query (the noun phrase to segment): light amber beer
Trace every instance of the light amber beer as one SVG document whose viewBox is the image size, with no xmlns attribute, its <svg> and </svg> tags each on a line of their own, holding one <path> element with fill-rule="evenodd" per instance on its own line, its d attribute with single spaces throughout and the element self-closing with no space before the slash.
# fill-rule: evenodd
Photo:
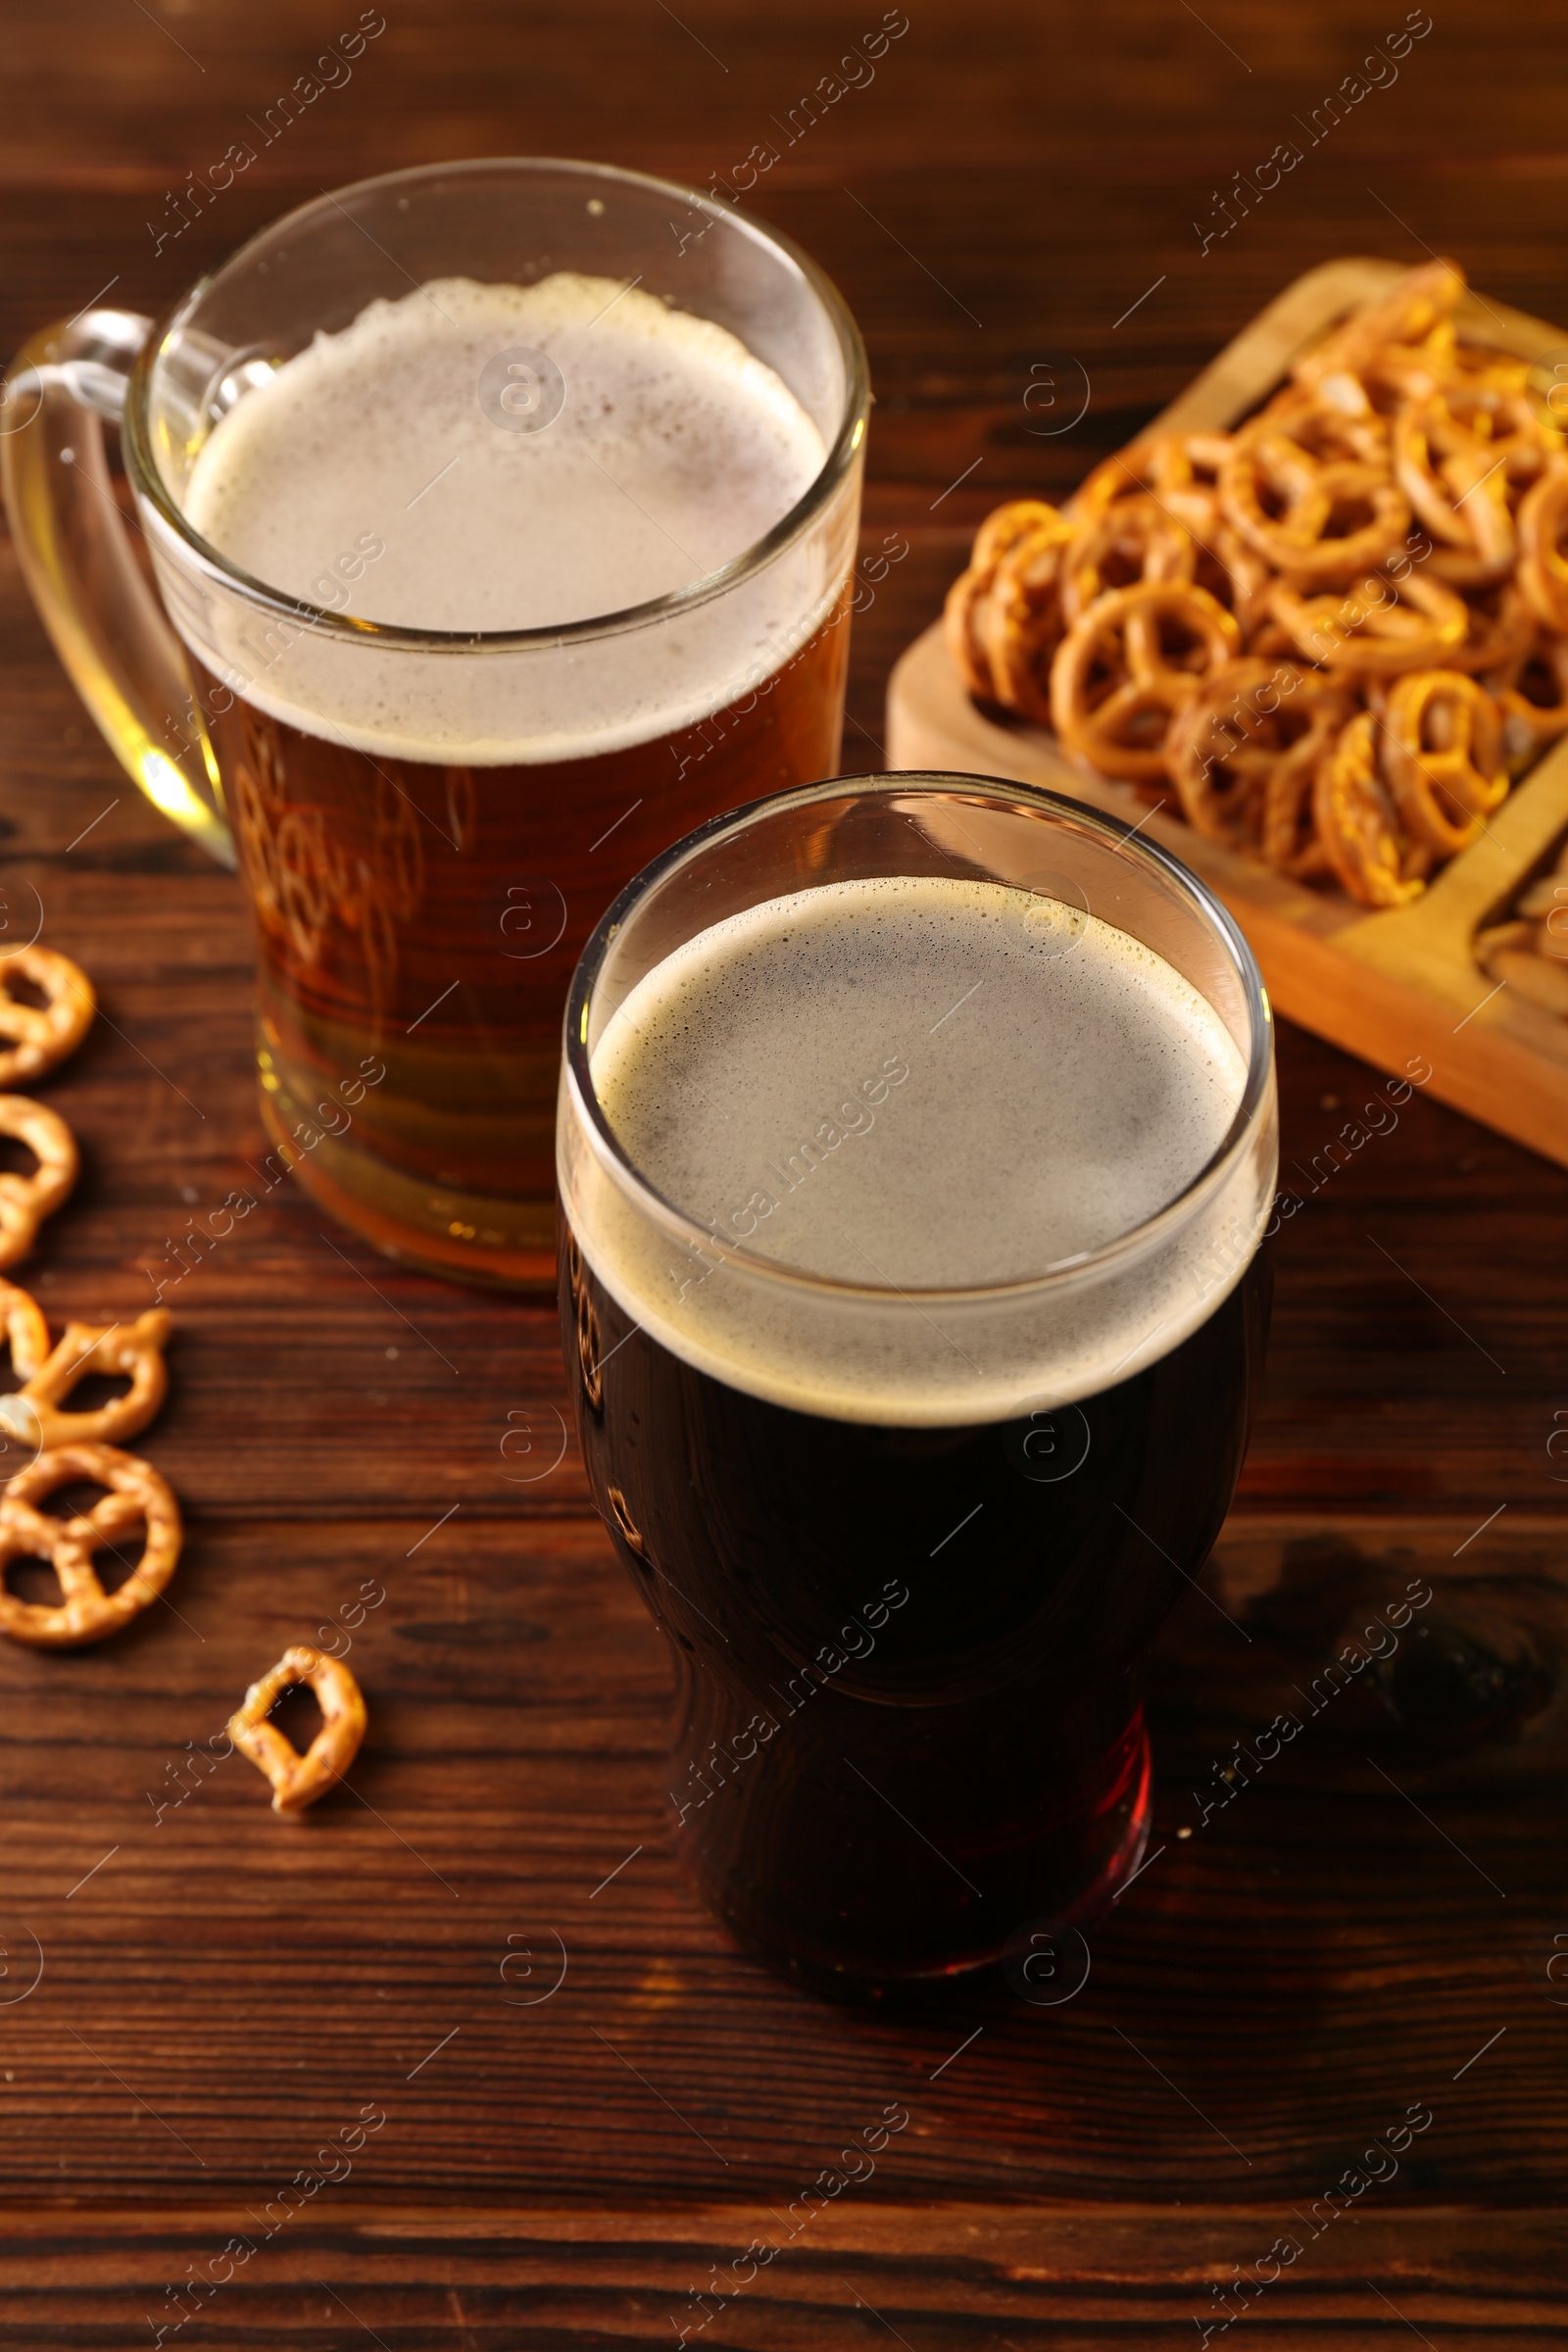
<svg viewBox="0 0 1568 2352">
<path fill-rule="evenodd" d="M 257 929 L 259 1044 L 265 1117 L 271 1137 L 333 1211 L 393 1252 L 504 1281 L 554 1277 L 553 1156 L 562 1011 L 572 967 L 602 908 L 667 837 L 760 792 L 807 781 L 837 767 L 848 636 L 844 601 L 756 694 L 679 732 L 594 759 L 529 765 L 459 766 L 366 755 L 283 723 L 209 680 L 209 728 L 231 809 Z M 389 1074 L 356 1115 L 354 1152 L 338 1180 L 345 1150 L 316 1116 L 321 1092 L 372 1053 Z"/>
</svg>

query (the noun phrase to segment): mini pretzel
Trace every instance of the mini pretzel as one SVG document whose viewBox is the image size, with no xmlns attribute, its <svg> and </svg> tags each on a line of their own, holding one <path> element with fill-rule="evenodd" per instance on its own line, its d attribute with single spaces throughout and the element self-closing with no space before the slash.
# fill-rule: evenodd
<svg viewBox="0 0 1568 2352">
<path fill-rule="evenodd" d="M 57 1347 L 14 1394 L 0 1396 L 0 1427 L 32 1446 L 55 1446 L 79 1442 L 118 1443 L 142 1431 L 156 1415 L 167 1394 L 168 1378 L 163 1352 L 172 1323 L 168 1309 L 148 1309 L 130 1326 L 96 1327 L 70 1323 Z M 80 1380 L 90 1374 L 130 1376 L 130 1390 L 93 1411 L 70 1412 L 60 1409 Z M 13 1364 L 18 1364 L 14 1340 Z"/>
<path fill-rule="evenodd" d="M 1148 468 L 1153 496 L 1168 514 L 1200 540 L 1210 536 L 1217 517 L 1217 485 L 1219 472 L 1235 447 L 1230 434 L 1194 432 L 1159 436 L 1149 448 Z"/>
<path fill-rule="evenodd" d="M 988 515 L 975 539 L 970 564 L 949 590 L 944 615 L 948 646 L 969 691 L 983 700 L 997 700 L 997 689 L 985 644 L 985 623 L 998 563 L 1020 538 L 1058 525 L 1057 536 L 1066 537 L 1068 527 L 1055 509 L 1041 500 L 1010 501 Z"/>
<path fill-rule="evenodd" d="M 263 1678 L 248 1689 L 244 1701 L 226 1726 L 233 1742 L 267 1777 L 273 1788 L 272 1810 L 283 1814 L 303 1811 L 345 1774 L 359 1750 L 367 1729 L 367 1710 L 355 1677 L 342 1662 L 304 1645 L 296 1645 Z M 321 1711 L 323 1723 L 303 1756 L 267 1716 L 284 1690 L 302 1682 L 313 1688 Z"/>
<path fill-rule="evenodd" d="M 1319 585 L 1373 568 L 1398 550 L 1409 527 L 1410 512 L 1405 496 L 1382 467 L 1350 459 L 1321 463 L 1284 432 L 1244 434 L 1219 476 L 1219 507 L 1232 527 L 1272 564 L 1300 584 Z"/>
<path fill-rule="evenodd" d="M 1473 590 L 1464 600 L 1469 617 L 1464 641 L 1447 656 L 1447 665 L 1474 674 L 1486 674 L 1524 664 L 1535 643 L 1538 625 L 1537 614 L 1515 579 Z"/>
<path fill-rule="evenodd" d="M 1040 510 L 1045 518 L 1026 526 L 997 561 L 979 631 L 996 700 L 1006 708 L 1042 724 L 1049 723 L 1049 673 L 1051 661 L 1063 633 L 1058 591 L 1060 561 L 1073 529 L 1066 518 L 1049 508 Z"/>
<path fill-rule="evenodd" d="M 1351 898 L 1370 907 L 1402 906 L 1421 892 L 1427 858 L 1411 854 L 1400 836 L 1396 809 L 1377 769 L 1373 713 L 1361 712 L 1346 725 L 1335 748 L 1319 768 L 1312 796 L 1317 829 L 1335 875 Z"/>
<path fill-rule="evenodd" d="M 1255 849 L 1260 839 L 1262 791 L 1271 755 L 1257 743 L 1263 726 L 1254 697 L 1270 691 L 1275 664 L 1244 657 L 1217 667 L 1170 720 L 1164 744 L 1165 760 L 1188 821 L 1207 838 Z"/>
<path fill-rule="evenodd" d="M 1568 853 L 1560 853 L 1555 868 L 1530 884 L 1518 899 L 1514 918 L 1479 932 L 1474 939 L 1475 959 L 1494 981 L 1506 981 L 1516 993 L 1548 1012 L 1568 1017 Z"/>
<path fill-rule="evenodd" d="M 1059 557 L 1058 595 L 1062 618 L 1069 627 L 1102 594 L 1145 580 L 1192 580 L 1198 552 L 1188 530 L 1156 497 L 1142 494 L 1118 500 L 1081 521 Z"/>
<path fill-rule="evenodd" d="M 74 1137 L 55 1112 L 20 1095 L 0 1095 L 0 1134 L 20 1140 L 35 1154 L 38 1165 L 29 1177 L 7 1171 L 0 1174 L 0 1271 L 17 1263 L 30 1250 L 40 1222 L 55 1211 L 71 1192 L 80 1168 Z"/>
<path fill-rule="evenodd" d="M 1568 730 L 1568 640 L 1547 631 L 1537 632 L 1523 654 L 1499 669 L 1485 673 L 1483 680 L 1502 715 L 1504 750 L 1512 765 L 1521 766 Z"/>
<path fill-rule="evenodd" d="M 1236 445 L 1229 434 L 1197 432 L 1162 435 L 1144 446 L 1137 470 L 1153 485 L 1148 493 L 1136 488 L 1123 473 L 1126 495 L 1101 510 L 1102 518 L 1113 528 L 1113 518 L 1151 497 L 1172 524 L 1185 529 L 1195 543 L 1196 564 L 1159 572 L 1146 569 L 1144 576 L 1191 577 L 1235 615 L 1245 634 L 1253 624 L 1272 575 L 1262 557 L 1240 538 L 1220 513 L 1217 496 L 1217 475 Z M 1095 516 L 1086 513 L 1079 528 L 1086 528 Z M 1113 579 L 1102 578 L 1102 588 L 1117 584 Z M 1074 599 L 1080 612 L 1090 599 Z"/>
<path fill-rule="evenodd" d="M 95 1015 L 96 999 L 85 973 L 68 956 L 33 944 L 0 957 L 0 1037 L 18 1041 L 7 1050 L 0 1050 L 0 1089 L 34 1079 L 64 1060 L 76 1049 Z M 12 995 L 12 981 L 19 976 L 33 984 L 48 1000 L 42 1007 L 31 1006 Z"/>
<path fill-rule="evenodd" d="M 1288 580 L 1277 581 L 1269 596 L 1269 610 L 1308 658 L 1332 669 L 1389 673 L 1440 664 L 1463 643 L 1470 619 L 1461 599 L 1450 589 L 1411 568 L 1397 581 L 1380 572 L 1361 577 L 1342 594 L 1305 597 Z"/>
<path fill-rule="evenodd" d="M 1300 876 L 1326 870 L 1326 860 L 1311 829 L 1310 797 L 1315 770 L 1349 714 L 1349 698 L 1338 684 L 1292 662 L 1248 656 L 1215 670 L 1172 720 L 1166 742 L 1167 763 L 1190 823 L 1209 837 L 1258 848 L 1281 869 Z"/>
<path fill-rule="evenodd" d="M 1518 567 L 1519 582 L 1542 620 L 1552 629 L 1568 635 L 1568 560 L 1562 544 L 1568 529 L 1568 466 L 1545 473 L 1527 494 L 1519 511 L 1518 529 L 1521 552 Z"/>
<path fill-rule="evenodd" d="M 1144 438 L 1109 456 L 1095 466 L 1069 499 L 1064 510 L 1074 521 L 1091 516 L 1119 500 L 1155 490 L 1153 464 L 1158 439 Z"/>
<path fill-rule="evenodd" d="M 1156 437 L 1149 447 L 1149 467 L 1152 486 L 1163 499 L 1196 486 L 1212 488 L 1233 446 L 1232 435 L 1218 430 L 1167 434 Z"/>
<path fill-rule="evenodd" d="M 1516 535 L 1507 493 L 1537 479 L 1548 460 L 1548 439 L 1522 394 L 1505 398 L 1480 387 L 1447 387 L 1404 403 L 1394 425 L 1393 453 L 1396 475 L 1423 524 L 1441 540 L 1477 555 L 1496 573 L 1513 562 Z"/>
<path fill-rule="evenodd" d="M 1390 691 L 1385 723 L 1385 770 L 1409 834 L 1444 858 L 1454 855 L 1478 835 L 1482 820 L 1505 796 L 1509 781 L 1501 746 L 1501 722 L 1494 700 L 1475 679 L 1455 670 L 1428 670 L 1401 676 Z"/>
<path fill-rule="evenodd" d="M 96 1642 L 120 1630 L 166 1589 L 178 1558 L 183 1535 L 177 1503 L 162 1478 L 145 1462 L 102 1444 L 72 1444 L 43 1453 L 0 1490 L 0 1630 L 30 1646 L 64 1648 Z M 4 1567 L 21 1557 L 49 1560 L 63 1592 L 57 1606 L 24 1602 L 4 1588 Z M 145 1529 L 144 1552 L 130 1576 L 113 1592 L 105 1592 L 93 1568 L 92 1553 L 126 1538 Z M 111 1490 L 85 1513 L 63 1520 L 33 1507 L 61 1485 L 85 1481 Z"/>
<path fill-rule="evenodd" d="M 1197 560 L 1193 575 L 1196 584 L 1207 590 L 1234 616 L 1246 639 L 1267 615 L 1266 597 L 1274 578 L 1265 561 L 1240 538 L 1223 519 L 1215 504 L 1208 523 L 1191 525 L 1197 548 Z"/>
<path fill-rule="evenodd" d="M 1455 347 L 1450 326 L 1438 329 L 1425 343 L 1413 345 L 1387 345 L 1374 352 L 1355 370 L 1333 369 L 1319 378 L 1315 387 L 1324 399 L 1354 408 L 1353 388 L 1364 396 L 1370 412 L 1391 420 L 1406 400 L 1427 396 L 1450 380 Z"/>
<path fill-rule="evenodd" d="M 1478 934 L 1474 944 L 1476 958 L 1491 979 L 1507 982 L 1515 992 L 1549 1012 L 1568 1017 L 1568 967 L 1540 953 L 1535 943 L 1535 932 L 1530 922 L 1509 922 Z"/>
<path fill-rule="evenodd" d="M 4 1324 L 13 1371 L 23 1383 L 30 1380 L 41 1370 L 50 1353 L 47 1319 L 31 1296 L 19 1287 L 0 1281 L 0 1318 Z"/>
<path fill-rule="evenodd" d="M 1444 368 L 1450 364 L 1454 345 L 1452 318 L 1465 286 L 1464 274 L 1453 263 L 1438 258 L 1407 272 L 1383 299 L 1359 310 L 1297 361 L 1292 371 L 1297 380 L 1314 384 L 1339 371 L 1363 372 L 1369 366 Z"/>
<path fill-rule="evenodd" d="M 976 535 L 971 562 L 982 569 L 994 568 L 1004 556 L 1024 537 L 1042 528 L 1059 525 L 1064 519 L 1059 510 L 1046 501 L 1027 499 L 1006 502 L 987 516 Z"/>
<path fill-rule="evenodd" d="M 1263 417 L 1288 417 L 1298 413 L 1303 400 L 1350 420 L 1369 421 L 1381 414 L 1381 407 L 1373 398 L 1363 372 L 1339 366 L 1327 368 L 1310 382 L 1298 374 L 1270 400 L 1260 414 Z"/>
<path fill-rule="evenodd" d="M 1190 700 L 1204 677 L 1239 654 L 1241 638 L 1237 621 L 1206 591 L 1190 584 L 1145 582 L 1105 595 L 1076 621 L 1056 655 L 1052 673 L 1052 719 L 1059 739 L 1098 771 L 1136 782 L 1155 782 L 1166 774 L 1162 742 L 1171 713 Z"/>
<path fill-rule="evenodd" d="M 1266 597 L 1263 616 L 1254 622 L 1246 635 L 1246 650 L 1250 655 L 1275 661 L 1282 659 L 1295 662 L 1299 661 L 1299 650 L 1293 635 L 1276 620 L 1268 610 Z M 1269 589 L 1277 584 L 1274 575 L 1269 574 Z M 1353 679 L 1347 673 L 1347 683 L 1353 683 Z"/>
<path fill-rule="evenodd" d="M 1532 363 L 1476 352 L 1457 355 L 1452 379 L 1442 396 L 1451 431 L 1468 438 L 1473 447 L 1506 459 L 1505 470 L 1517 488 L 1536 481 L 1545 467 L 1560 462 L 1566 445 L 1561 425 L 1527 390 Z"/>
<path fill-rule="evenodd" d="M 944 605 L 944 630 L 949 651 L 968 692 L 984 701 L 995 700 L 995 691 L 981 634 L 981 624 L 989 596 L 992 573 L 972 564 L 951 584 Z"/>
<path fill-rule="evenodd" d="M 1319 463 L 1349 461 L 1370 465 L 1385 473 L 1389 470 L 1390 424 L 1378 414 L 1358 377 L 1341 373 L 1314 387 L 1294 383 L 1283 388 L 1243 431 L 1246 436 L 1254 438 L 1261 432 L 1282 432 Z"/>
<path fill-rule="evenodd" d="M 1449 366 L 1452 377 L 1466 386 L 1510 397 L 1529 392 L 1537 363 L 1510 355 L 1494 348 L 1456 343 Z M 1533 397 L 1533 413 L 1551 429 L 1557 424 L 1548 404 Z"/>
<path fill-rule="evenodd" d="M 1463 548 L 1428 540 L 1432 552 L 1422 559 L 1424 572 L 1432 579 L 1464 595 L 1498 585 L 1499 574 L 1495 566 L 1472 548 Z"/>
</svg>

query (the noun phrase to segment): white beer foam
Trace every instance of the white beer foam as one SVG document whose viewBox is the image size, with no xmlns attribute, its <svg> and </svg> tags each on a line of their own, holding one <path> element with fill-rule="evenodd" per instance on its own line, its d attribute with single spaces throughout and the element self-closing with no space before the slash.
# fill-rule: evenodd
<svg viewBox="0 0 1568 2352">
<path fill-rule="evenodd" d="M 603 278 L 560 273 L 528 288 L 447 279 L 394 301 L 373 301 L 345 331 L 322 335 L 222 416 L 198 456 L 185 498 L 187 518 L 215 546 L 253 576 L 296 598 L 364 532 L 377 533 L 386 550 L 350 588 L 346 610 L 371 621 L 446 631 L 520 629 L 571 622 L 625 609 L 683 587 L 746 551 L 788 512 L 823 466 L 822 440 L 781 380 L 723 328 Z M 562 371 L 565 394 L 559 416 L 539 432 L 508 429 L 482 408 L 475 390 L 487 361 L 512 348 L 544 351 Z"/>
<path fill-rule="evenodd" d="M 1133 1233 L 1193 1186 L 1230 1133 L 1246 1089 L 1246 1060 L 1209 1003 L 1154 952 L 1092 914 L 997 884 L 930 876 L 829 884 L 771 902 L 707 930 L 646 975 L 610 1021 L 591 1054 L 595 1091 L 631 1164 L 669 1201 L 713 1234 L 793 1270 L 902 1293 L 1023 1281 Z M 866 1421 L 959 1423 L 1008 1416 L 1093 1393 L 1169 1350 L 1215 1308 L 1248 1263 L 1269 1196 L 1254 1170 L 1209 1208 L 1176 1246 L 1032 1309 L 930 1302 L 885 1311 L 748 1276 L 715 1253 L 683 1252 L 570 1148 L 563 1153 L 564 1196 L 585 1253 L 625 1309 L 674 1351 L 731 1385 L 808 1411 Z"/>
<path fill-rule="evenodd" d="M 443 278 L 394 301 L 373 301 L 347 329 L 318 337 L 222 415 L 196 457 L 180 497 L 190 524 L 227 559 L 276 592 L 382 624 L 459 633 L 552 627 L 618 612 L 698 582 L 755 545 L 796 505 L 825 465 L 823 437 L 782 380 L 727 330 L 613 280 L 561 272 L 527 288 Z M 346 643 L 295 622 L 264 620 L 220 590 L 176 580 L 170 601 L 186 641 L 232 690 L 308 731 L 396 756 L 478 763 L 570 758 L 619 748 L 694 721 L 763 682 L 826 616 L 844 569 L 821 546 L 796 546 L 755 580 L 685 618 L 618 636 L 608 658 L 579 647 L 450 658 Z M 485 366 L 514 351 L 543 352 L 561 372 L 563 405 L 544 430 L 510 430 L 477 396 Z"/>
</svg>

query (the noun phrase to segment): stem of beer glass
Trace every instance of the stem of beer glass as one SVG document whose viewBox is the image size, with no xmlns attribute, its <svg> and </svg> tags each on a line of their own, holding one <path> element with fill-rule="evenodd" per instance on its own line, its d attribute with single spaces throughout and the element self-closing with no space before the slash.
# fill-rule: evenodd
<svg viewBox="0 0 1568 2352">
<path fill-rule="evenodd" d="M 152 325 L 137 314 L 100 309 L 41 330 L 19 353 L 0 388 L 0 460 L 6 506 L 23 571 L 57 653 L 101 732 L 127 773 L 155 805 L 225 865 L 236 862 L 222 812 L 217 766 L 193 699 L 181 649 L 132 547 L 109 465 L 103 425 L 120 421 L 131 369 Z"/>
</svg>

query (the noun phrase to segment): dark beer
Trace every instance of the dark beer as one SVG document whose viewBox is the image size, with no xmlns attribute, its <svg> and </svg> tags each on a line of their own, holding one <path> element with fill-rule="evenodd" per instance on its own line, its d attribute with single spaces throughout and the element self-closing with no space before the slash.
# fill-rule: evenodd
<svg viewBox="0 0 1568 2352">
<path fill-rule="evenodd" d="M 704 855 L 672 856 L 644 904 L 658 951 L 640 949 L 631 892 L 594 952 L 634 978 L 582 995 L 588 1054 L 569 1054 L 562 1114 L 564 1338 L 592 1489 L 619 1553 L 669 1640 L 677 1690 L 668 1799 L 679 1845 L 710 1902 L 744 1940 L 817 1985 L 849 1987 L 943 1978 L 993 1961 L 1029 1929 L 1091 1920 L 1137 1865 L 1148 1830 L 1150 1775 L 1139 1670 L 1164 1616 L 1204 1563 L 1235 1490 L 1262 1362 L 1267 1292 L 1254 1248 L 1273 1147 L 1266 1035 L 1250 1063 L 1209 1003 L 1155 951 L 1079 906 L 1060 875 L 1050 893 L 930 871 L 930 837 L 979 846 L 988 817 L 954 798 L 923 822 L 926 841 L 902 851 L 926 804 L 887 782 L 878 841 L 816 822 L 800 795 L 801 868 L 871 875 L 735 898 L 744 825 L 712 845 L 711 922 L 683 939 L 674 903 L 703 906 Z M 886 843 L 917 871 L 879 873 Z"/>
<path fill-rule="evenodd" d="M 711 1906 L 742 1940 L 824 1988 L 943 1977 L 994 1958 L 1022 1929 L 1092 1921 L 1139 1858 L 1150 1818 L 1150 1767 L 1138 1670 L 1164 1618 L 1207 1557 L 1234 1492 L 1262 1363 L 1267 1302 L 1262 1258 L 1183 1345 L 1134 1379 L 1059 1410 L 983 1427 L 888 1429 L 796 1413 L 723 1385 L 637 1330 L 566 1237 L 562 1283 L 563 1333 L 592 1490 L 618 1552 L 669 1642 L 677 1698 L 667 1795 L 678 1843 Z"/>
</svg>

